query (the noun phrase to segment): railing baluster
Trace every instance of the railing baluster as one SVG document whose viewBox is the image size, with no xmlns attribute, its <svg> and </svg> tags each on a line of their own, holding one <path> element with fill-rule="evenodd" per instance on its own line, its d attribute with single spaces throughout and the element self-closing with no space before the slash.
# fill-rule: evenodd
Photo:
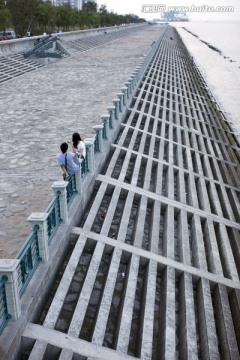
<svg viewBox="0 0 240 360">
<path fill-rule="evenodd" d="M 109 133 L 110 125 L 109 123 L 110 119 L 110 115 L 108 114 L 106 115 L 102 115 L 101 118 L 103 126 L 103 130 L 102 134 L 103 140 L 105 140 L 109 138 Z"/>
<path fill-rule="evenodd" d="M 18 278 L 19 290 L 20 298 L 24 292 L 38 265 L 42 258 L 39 255 L 38 233 L 39 225 L 35 225 L 25 244 L 19 252 L 16 257 L 16 258 L 20 260 L 20 263 L 18 267 L 18 272 L 19 276 Z"/>
<path fill-rule="evenodd" d="M 8 313 L 7 303 L 6 296 L 6 291 L 5 284 L 8 278 L 6 275 L 3 275 L 0 279 L 0 336 L 3 331 L 8 321 L 11 317 Z"/>
<path fill-rule="evenodd" d="M 49 243 L 50 243 L 52 238 L 61 222 L 63 221 L 61 217 L 60 202 L 60 191 L 57 191 L 53 200 L 49 205 L 46 211 L 48 213 L 47 222 L 48 244 Z"/>
</svg>

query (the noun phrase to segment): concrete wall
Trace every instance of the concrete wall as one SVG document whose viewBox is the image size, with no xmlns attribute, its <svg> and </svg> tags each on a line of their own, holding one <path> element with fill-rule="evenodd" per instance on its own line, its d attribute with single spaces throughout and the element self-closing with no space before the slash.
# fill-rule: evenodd
<svg viewBox="0 0 240 360">
<path fill-rule="evenodd" d="M 0 56 L 7 56 L 14 53 L 24 52 L 30 49 L 34 46 L 35 41 L 43 36 L 43 35 L 39 36 L 27 37 L 18 39 L 2 41 L 0 43 Z M 125 29 L 126 27 L 133 26 L 135 27 L 142 26 L 142 24 L 133 25 L 114 26 L 112 27 L 92 29 L 66 32 L 59 34 L 60 38 L 66 41 L 70 41 L 85 37 L 98 35 L 102 34 L 106 31 L 109 32 L 120 31 Z"/>
</svg>

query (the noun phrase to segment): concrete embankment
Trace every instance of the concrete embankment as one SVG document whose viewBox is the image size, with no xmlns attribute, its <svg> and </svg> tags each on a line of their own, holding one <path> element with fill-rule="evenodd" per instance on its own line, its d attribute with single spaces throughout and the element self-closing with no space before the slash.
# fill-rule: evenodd
<svg viewBox="0 0 240 360">
<path fill-rule="evenodd" d="M 239 145 L 236 137 L 208 89 L 199 71 L 175 30 L 169 27 L 163 37 L 152 48 L 151 57 L 144 72 L 135 84 L 132 96 L 120 116 L 113 116 L 117 130 L 107 152 L 101 151 L 95 176 L 88 183 L 89 193 L 82 196 L 78 193 L 69 209 L 71 222 L 61 225 L 49 246 L 51 259 L 41 263 L 21 300 L 22 315 L 18 322 L 10 321 L 3 334 L 2 350 L 6 350 L 9 343 L 14 349 L 14 342 L 9 334 L 16 334 L 16 346 L 22 341 L 21 355 L 27 359 L 61 360 L 66 359 L 154 359 L 239 359 L 240 270 L 239 157 Z M 53 273 L 63 252 L 63 244 L 70 241 L 73 246 L 56 280 Z M 80 209 L 84 198 L 91 197 L 83 215 Z M 44 311 L 40 311 L 48 297 Z"/>
<path fill-rule="evenodd" d="M 41 35 L 39 36 L 35 36 L 3 41 L 0 42 L 0 56 L 7 56 L 14 53 L 24 52 L 32 48 L 37 40 L 45 36 Z M 61 33 L 58 34 L 59 38 L 65 41 L 69 41 L 81 38 L 85 38 L 91 36 L 95 36 L 100 34 L 105 33 L 117 32 L 125 29 L 131 27 L 140 27 L 143 25 L 128 25 L 116 26 L 105 28 L 94 29 L 74 31 Z"/>
</svg>

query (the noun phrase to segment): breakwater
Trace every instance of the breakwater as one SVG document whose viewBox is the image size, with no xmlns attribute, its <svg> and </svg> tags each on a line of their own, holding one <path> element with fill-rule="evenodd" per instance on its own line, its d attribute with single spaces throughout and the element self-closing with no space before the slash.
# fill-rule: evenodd
<svg viewBox="0 0 240 360">
<path fill-rule="evenodd" d="M 152 359 L 179 358 L 239 358 L 239 229 L 239 144 L 227 121 L 209 92 L 199 72 L 175 31 L 169 28 L 157 45 L 151 60 L 135 88 L 131 102 L 121 118 L 117 136 L 99 173 L 96 177 L 92 198 L 83 216 L 79 217 L 77 225 L 71 229 L 73 245 L 72 253 L 51 302 L 39 319 L 27 325 L 23 333 L 23 354 L 30 359 L 36 356 L 52 359 L 76 358 L 127 359 L 133 358 Z"/>
</svg>

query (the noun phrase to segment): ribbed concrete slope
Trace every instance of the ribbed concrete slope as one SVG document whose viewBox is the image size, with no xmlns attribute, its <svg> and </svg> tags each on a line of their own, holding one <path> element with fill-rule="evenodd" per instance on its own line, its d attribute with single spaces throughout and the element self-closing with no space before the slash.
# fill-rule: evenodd
<svg viewBox="0 0 240 360">
<path fill-rule="evenodd" d="M 127 27 L 115 32 L 108 32 L 108 31 L 107 27 L 105 31 L 101 30 L 99 30 L 99 34 L 93 36 L 89 36 L 85 38 L 81 38 L 74 40 L 69 41 L 63 40 L 61 40 L 61 44 L 70 55 L 73 55 L 77 53 L 87 51 L 94 48 L 98 47 L 110 42 L 121 38 L 122 37 L 127 36 L 133 33 L 142 29 L 142 30 L 146 28 L 145 24 L 141 25 L 137 26 L 139 27 Z"/>
<path fill-rule="evenodd" d="M 4 56 L 0 57 L 0 84 L 11 79 L 25 74 L 31 71 L 33 71 L 43 66 L 41 64 L 23 57 L 23 54 L 13 54 L 15 55 Z"/>
<path fill-rule="evenodd" d="M 240 335 L 240 260 L 239 187 L 240 183 L 239 146 L 224 117 L 213 99 L 192 60 L 175 31 L 169 28 L 140 83 L 121 127 L 121 131 L 108 159 L 104 171 L 97 179 L 95 191 L 80 227 L 72 230 L 79 237 L 46 316 L 39 324 L 28 324 L 23 335 L 25 357 L 32 360 L 43 359 L 140 359 L 239 359 Z M 34 347 L 30 352 L 29 344 Z"/>
</svg>

